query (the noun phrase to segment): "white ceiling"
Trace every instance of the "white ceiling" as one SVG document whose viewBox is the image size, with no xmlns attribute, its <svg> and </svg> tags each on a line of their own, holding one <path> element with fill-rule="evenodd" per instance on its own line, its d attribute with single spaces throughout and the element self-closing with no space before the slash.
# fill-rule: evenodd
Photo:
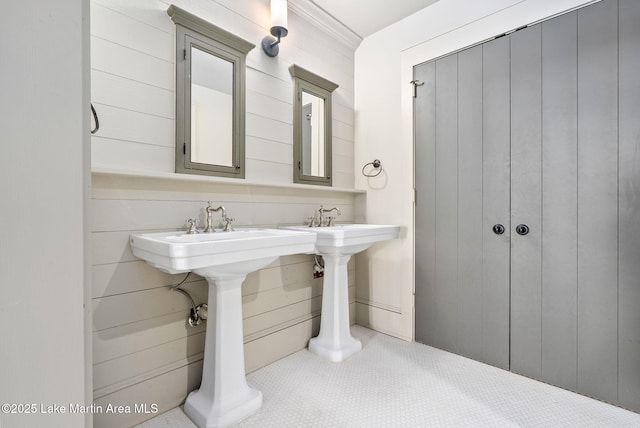
<svg viewBox="0 0 640 428">
<path fill-rule="evenodd" d="M 310 0 L 331 15 L 362 38 L 363 38 L 408 16 L 434 3 L 439 0 Z"/>
</svg>

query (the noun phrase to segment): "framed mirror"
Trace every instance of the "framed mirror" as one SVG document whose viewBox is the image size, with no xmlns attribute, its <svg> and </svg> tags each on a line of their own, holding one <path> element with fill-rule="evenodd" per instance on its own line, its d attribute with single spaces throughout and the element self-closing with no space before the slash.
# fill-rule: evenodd
<svg viewBox="0 0 640 428">
<path fill-rule="evenodd" d="M 171 4 L 167 12 L 176 25 L 176 145 L 175 168 L 177 173 L 184 173 L 244 178 L 245 118 L 245 71 L 246 55 L 254 45 L 210 23 Z"/>
<path fill-rule="evenodd" d="M 332 152 L 332 130 L 331 95 L 338 85 L 296 65 L 292 65 L 289 69 L 294 81 L 294 116 L 293 120 L 294 136 L 294 183 L 300 183 L 332 186 L 331 162 Z"/>
</svg>

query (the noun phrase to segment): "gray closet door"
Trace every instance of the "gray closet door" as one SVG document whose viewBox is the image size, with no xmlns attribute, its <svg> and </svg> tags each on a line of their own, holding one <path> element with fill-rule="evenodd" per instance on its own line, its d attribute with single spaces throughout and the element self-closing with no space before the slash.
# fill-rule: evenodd
<svg viewBox="0 0 640 428">
<path fill-rule="evenodd" d="M 509 368 L 509 150 L 510 133 L 509 122 L 509 39 L 497 40 L 415 68 L 415 78 L 425 83 L 416 101 L 416 183 L 418 195 L 416 205 L 416 267 L 416 307 L 425 309 L 416 311 L 416 340 L 473 358 L 505 369 Z M 497 222 L 505 226 L 505 233 L 497 236 L 491 229 Z"/>
<path fill-rule="evenodd" d="M 482 297 L 478 303 L 482 305 L 482 361 L 509 370 L 509 311 L 510 281 L 509 274 L 510 252 L 509 246 L 512 229 L 510 222 L 510 125 L 509 38 L 504 37 L 483 44 L 483 64 L 481 85 L 483 89 L 482 134 L 483 155 L 481 160 L 483 173 L 482 179 L 483 187 L 482 210 L 483 214 L 482 279 Z M 497 235 L 493 230 L 494 225 L 503 225 L 505 232 Z M 467 260 L 459 260 L 459 264 L 466 264 Z"/>
<path fill-rule="evenodd" d="M 577 112 L 578 108 L 577 75 L 577 13 L 573 12 L 541 23 L 542 61 L 541 67 L 542 79 L 542 196 L 541 232 L 542 248 L 541 273 L 541 310 L 540 379 L 574 391 L 577 385 L 577 209 Z"/>
<path fill-rule="evenodd" d="M 640 2 L 636 0 L 605 0 L 489 42 L 415 67 L 415 78 L 424 82 L 416 100 L 416 340 L 423 342 L 640 412 L 640 119 Z M 504 225 L 503 234 L 494 233 L 494 224 Z M 527 225 L 528 233 L 517 233 L 518 225 Z"/>
<path fill-rule="evenodd" d="M 619 297 L 619 328 L 618 332 L 619 348 L 618 358 L 619 402 L 624 407 L 640 411 L 640 77 L 640 2 L 636 0 L 620 0 L 619 5 L 619 190 Z"/>
<path fill-rule="evenodd" d="M 578 211 L 577 227 L 578 235 L 578 272 L 577 391 L 613 403 L 617 402 L 618 368 L 618 137 L 618 2 L 609 0 L 578 10 Z"/>
<path fill-rule="evenodd" d="M 541 115 L 542 111 L 541 38 L 541 25 L 536 25 L 513 34 L 510 38 L 511 46 L 511 167 L 511 222 L 512 226 L 511 243 L 511 326 L 510 336 L 511 370 L 540 379 L 541 369 L 541 311 L 542 222 L 541 179 L 542 163 L 541 148 L 542 132 Z M 529 232 L 521 235 L 515 230 L 519 227 L 527 227 Z"/>
<path fill-rule="evenodd" d="M 482 79 L 483 55 L 482 45 L 461 52 L 458 56 L 458 171 L 465 173 L 458 173 L 458 201 L 459 207 L 457 219 L 458 244 L 458 259 L 467 260 L 464 264 L 457 263 L 458 301 L 457 311 L 458 323 L 457 337 L 458 353 L 483 362 L 487 358 L 483 354 L 483 313 L 482 309 L 483 263 L 482 255 L 484 222 L 482 207 L 483 203 L 483 164 L 477 160 L 483 158 L 483 130 L 482 117 L 483 95 L 482 86 L 476 83 Z"/>
</svg>

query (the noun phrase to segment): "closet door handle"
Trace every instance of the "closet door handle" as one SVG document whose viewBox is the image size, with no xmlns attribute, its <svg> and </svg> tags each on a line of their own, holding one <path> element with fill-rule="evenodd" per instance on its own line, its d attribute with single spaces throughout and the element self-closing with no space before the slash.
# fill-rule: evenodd
<svg viewBox="0 0 640 428">
<path fill-rule="evenodd" d="M 516 231 L 519 235 L 524 236 L 528 234 L 530 230 L 528 226 L 524 224 L 520 224 L 516 226 Z"/>
<path fill-rule="evenodd" d="M 502 235 L 505 231 L 505 227 L 501 224 L 495 224 L 492 229 L 495 234 L 498 235 Z"/>
</svg>

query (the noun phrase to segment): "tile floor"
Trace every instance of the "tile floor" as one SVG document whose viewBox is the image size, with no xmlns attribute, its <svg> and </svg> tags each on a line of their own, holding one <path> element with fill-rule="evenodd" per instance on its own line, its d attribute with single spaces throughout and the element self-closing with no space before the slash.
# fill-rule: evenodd
<svg viewBox="0 0 640 428">
<path fill-rule="evenodd" d="M 628 411 L 462 357 L 420 344 L 407 342 L 355 325 L 351 333 L 363 342 L 363 351 L 340 363 L 331 363 L 303 350 L 248 375 L 248 381 L 263 392 L 264 400 L 262 409 L 236 425 L 240 427 L 280 428 L 287 427 L 505 427 L 549 427 L 604 428 L 640 427 L 640 414 Z M 195 427 L 179 407 L 137 426 L 141 428 Z"/>
</svg>

